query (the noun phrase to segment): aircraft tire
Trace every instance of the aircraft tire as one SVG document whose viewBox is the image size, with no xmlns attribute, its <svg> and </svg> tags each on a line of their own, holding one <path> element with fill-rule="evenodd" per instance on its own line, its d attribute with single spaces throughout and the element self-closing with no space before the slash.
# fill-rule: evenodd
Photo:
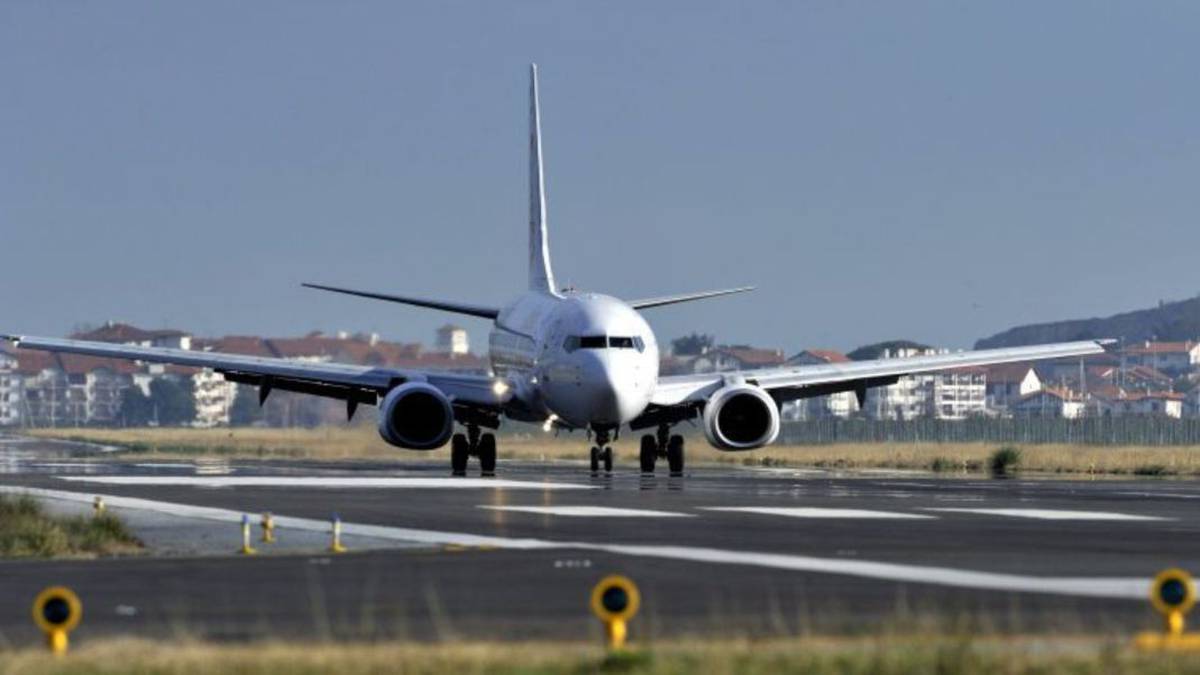
<svg viewBox="0 0 1200 675">
<path fill-rule="evenodd" d="M 479 443 L 478 454 L 481 470 L 481 475 L 486 476 L 495 476 L 497 452 L 495 435 L 491 433 L 486 433 L 481 436 Z"/>
<path fill-rule="evenodd" d="M 603 457 L 604 469 L 606 473 L 611 473 L 613 469 L 613 450 L 611 446 L 603 449 Z"/>
<path fill-rule="evenodd" d="M 459 433 L 452 436 L 451 449 L 451 453 L 452 475 L 459 476 L 465 476 L 469 455 L 469 442 L 464 434 Z"/>
<path fill-rule="evenodd" d="M 590 450 L 590 468 L 593 473 L 598 473 L 600 466 L 600 456 L 601 452 L 599 448 L 593 445 Z"/>
<path fill-rule="evenodd" d="M 654 436 L 649 434 L 641 436 L 640 447 L 640 465 L 642 473 L 654 473 L 657 456 L 657 442 Z"/>
<path fill-rule="evenodd" d="M 684 438 L 680 435 L 676 434 L 671 436 L 668 442 L 667 455 L 670 474 L 677 476 L 682 475 L 684 467 Z"/>
</svg>

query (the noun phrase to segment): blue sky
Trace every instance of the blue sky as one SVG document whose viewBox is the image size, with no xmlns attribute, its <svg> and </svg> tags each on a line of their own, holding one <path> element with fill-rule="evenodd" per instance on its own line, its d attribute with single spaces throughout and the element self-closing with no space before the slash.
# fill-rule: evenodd
<svg viewBox="0 0 1200 675">
<path fill-rule="evenodd" d="M 1200 4 L 1185 2 L 804 3 L 392 2 L 29 2 L 0 2 L 0 257 L 4 282 L 0 329 L 54 335 L 85 321 L 122 320 L 152 327 L 179 326 L 204 334 L 295 334 L 312 330 L 375 330 L 393 339 L 426 340 L 449 315 L 306 291 L 301 280 L 498 304 L 522 286 L 525 274 L 527 63 L 541 64 L 552 251 L 559 281 L 628 298 L 755 283 L 754 294 L 648 312 L 662 338 L 693 330 L 766 346 L 844 348 L 898 336 L 954 347 L 1018 323 L 1106 314 L 1200 293 L 1198 213 Z M 462 319 L 481 346 L 484 322 Z"/>
</svg>

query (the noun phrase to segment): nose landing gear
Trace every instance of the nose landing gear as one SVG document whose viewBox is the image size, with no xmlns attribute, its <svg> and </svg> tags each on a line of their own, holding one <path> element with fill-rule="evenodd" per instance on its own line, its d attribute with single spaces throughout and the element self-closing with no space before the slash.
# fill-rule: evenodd
<svg viewBox="0 0 1200 675">
<path fill-rule="evenodd" d="M 591 447 L 590 452 L 590 469 L 593 474 L 598 473 L 602 464 L 606 473 L 611 473 L 613 469 L 613 461 L 614 455 L 612 447 L 608 444 L 612 441 L 610 430 L 609 429 L 594 429 L 595 438 L 597 445 Z"/>
<path fill-rule="evenodd" d="M 682 476 L 684 465 L 684 438 L 678 434 L 671 435 L 669 425 L 659 425 L 657 435 L 646 434 L 641 437 L 640 454 L 640 465 L 643 473 L 654 473 L 656 461 L 659 457 L 667 459 L 669 471 L 672 476 Z"/>
<path fill-rule="evenodd" d="M 487 477 L 495 475 L 496 459 L 496 440 L 493 433 L 481 433 L 478 425 L 467 425 L 467 434 L 457 433 L 452 437 L 451 448 L 451 454 L 452 476 L 465 476 L 469 458 L 473 456 L 479 459 L 481 475 Z"/>
</svg>

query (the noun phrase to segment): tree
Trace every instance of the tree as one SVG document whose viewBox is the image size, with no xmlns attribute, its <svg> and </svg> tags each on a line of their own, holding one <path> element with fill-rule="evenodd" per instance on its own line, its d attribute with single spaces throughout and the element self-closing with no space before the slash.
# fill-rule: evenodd
<svg viewBox="0 0 1200 675">
<path fill-rule="evenodd" d="M 234 401 L 230 409 L 230 425 L 235 426 L 249 426 L 260 422 L 263 417 L 263 411 L 257 399 L 257 391 L 252 387 L 238 385 Z"/>
<path fill-rule="evenodd" d="M 699 355 L 704 353 L 713 347 L 715 340 L 713 335 L 699 334 L 694 332 L 689 335 L 672 340 L 672 353 L 677 356 L 692 356 Z"/>
<path fill-rule="evenodd" d="M 167 378 L 155 378 L 150 385 L 150 398 L 156 413 L 158 423 L 163 426 L 177 426 L 189 424 L 195 419 L 196 409 L 192 390 L 175 380 Z"/>
<path fill-rule="evenodd" d="M 119 418 L 125 426 L 146 426 L 154 417 L 154 407 L 149 397 L 145 396 L 139 386 L 131 386 L 124 390 L 119 414 Z"/>
</svg>

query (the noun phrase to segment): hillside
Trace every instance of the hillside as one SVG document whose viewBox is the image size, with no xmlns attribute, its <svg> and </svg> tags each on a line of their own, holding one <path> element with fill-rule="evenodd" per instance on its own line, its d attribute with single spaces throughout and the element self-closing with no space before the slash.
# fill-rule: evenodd
<svg viewBox="0 0 1200 675">
<path fill-rule="evenodd" d="M 1200 296 L 1185 300 L 1160 303 L 1158 307 L 1117 314 L 1109 317 L 1060 321 L 1015 327 L 989 337 L 978 340 L 975 345 L 977 349 L 1015 346 L 1099 338 L 1124 338 L 1128 343 L 1153 339 L 1165 341 L 1179 341 L 1194 340 L 1200 337 Z"/>
</svg>

